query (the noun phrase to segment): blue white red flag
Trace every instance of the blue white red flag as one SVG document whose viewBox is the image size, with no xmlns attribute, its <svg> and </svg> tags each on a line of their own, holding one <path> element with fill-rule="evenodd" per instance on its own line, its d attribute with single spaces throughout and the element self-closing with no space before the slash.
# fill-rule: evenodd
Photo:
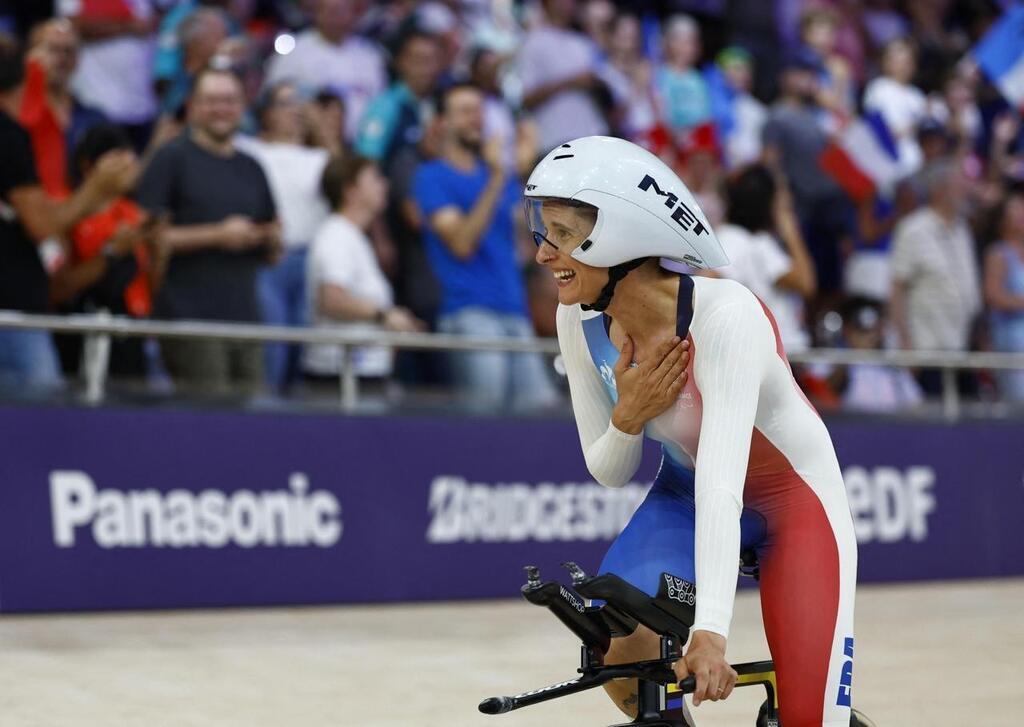
<svg viewBox="0 0 1024 727">
<path fill-rule="evenodd" d="M 998 19 L 971 52 L 976 63 L 1011 105 L 1020 110 L 1024 110 L 1024 4 L 1014 4 Z"/>
<path fill-rule="evenodd" d="M 872 112 L 849 122 L 826 149 L 819 160 L 822 167 L 847 193 L 855 202 L 879 193 L 888 195 L 902 175 L 895 138 L 879 113 Z"/>
</svg>

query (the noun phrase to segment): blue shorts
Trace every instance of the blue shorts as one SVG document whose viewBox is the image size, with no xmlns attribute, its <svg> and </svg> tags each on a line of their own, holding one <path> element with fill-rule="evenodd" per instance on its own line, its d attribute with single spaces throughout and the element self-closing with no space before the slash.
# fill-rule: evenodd
<svg viewBox="0 0 1024 727">
<path fill-rule="evenodd" d="M 657 595 L 662 573 L 666 572 L 696 584 L 694 552 L 695 548 L 695 531 L 694 472 L 665 455 L 652 488 L 628 524 L 609 549 L 600 567 L 600 573 L 613 573 L 653 597 Z M 741 518 L 741 549 L 756 549 L 765 540 L 766 528 L 764 517 L 752 510 L 744 509 Z"/>
</svg>

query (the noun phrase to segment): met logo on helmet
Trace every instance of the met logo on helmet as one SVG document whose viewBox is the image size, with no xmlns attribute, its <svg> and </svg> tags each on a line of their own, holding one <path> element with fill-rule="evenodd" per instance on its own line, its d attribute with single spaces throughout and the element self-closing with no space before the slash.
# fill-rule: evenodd
<svg viewBox="0 0 1024 727">
<path fill-rule="evenodd" d="M 639 190 L 648 191 L 653 187 L 656 194 L 666 198 L 665 203 L 666 208 L 673 209 L 671 217 L 676 223 L 684 229 L 692 229 L 695 235 L 707 234 L 707 229 L 687 205 L 679 200 L 678 196 L 673 193 L 662 190 L 654 178 L 646 174 L 638 185 Z"/>
</svg>

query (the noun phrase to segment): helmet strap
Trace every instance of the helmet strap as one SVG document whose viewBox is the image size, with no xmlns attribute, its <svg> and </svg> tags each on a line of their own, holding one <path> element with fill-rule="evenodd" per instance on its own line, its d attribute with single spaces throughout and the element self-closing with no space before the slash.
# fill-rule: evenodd
<svg viewBox="0 0 1024 727">
<path fill-rule="evenodd" d="M 609 278 L 596 301 L 591 304 L 581 304 L 581 308 L 586 311 L 595 311 L 602 312 L 606 310 L 612 299 L 617 284 L 630 272 L 645 263 L 650 258 L 638 258 L 609 268 Z"/>
</svg>

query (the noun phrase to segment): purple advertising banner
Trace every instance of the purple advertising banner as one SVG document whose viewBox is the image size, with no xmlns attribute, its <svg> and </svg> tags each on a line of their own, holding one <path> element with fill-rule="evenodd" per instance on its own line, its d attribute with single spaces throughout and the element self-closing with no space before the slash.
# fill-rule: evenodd
<svg viewBox="0 0 1024 727">
<path fill-rule="evenodd" d="M 572 421 L 424 418 L 369 418 L 258 413 L 0 407 L 0 612 L 128 608 L 156 608 L 513 597 L 523 582 L 522 565 L 538 564 L 546 577 L 561 577 L 557 564 L 572 559 L 589 571 L 596 569 L 608 545 L 642 499 L 658 463 L 657 447 L 650 447 L 636 483 L 614 491 L 591 482 Z M 829 424 L 844 472 L 860 546 L 861 581 L 1024 575 L 1024 425 L 968 422 L 956 426 L 842 421 Z"/>
</svg>

